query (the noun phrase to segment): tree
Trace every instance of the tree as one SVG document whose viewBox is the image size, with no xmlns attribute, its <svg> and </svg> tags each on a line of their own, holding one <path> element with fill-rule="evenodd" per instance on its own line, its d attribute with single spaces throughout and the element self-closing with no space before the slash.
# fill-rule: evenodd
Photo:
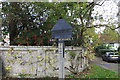
<svg viewBox="0 0 120 80">
<path fill-rule="evenodd" d="M 28 33 L 25 35 L 29 36 L 33 36 L 32 35 L 27 35 L 29 32 L 33 31 L 35 35 L 35 33 L 39 35 L 44 33 L 46 29 L 47 28 L 43 27 L 44 19 L 42 18 L 44 18 L 43 14 L 45 9 L 44 10 L 44 6 L 43 9 L 41 8 L 42 10 L 37 11 L 36 9 L 39 8 L 39 7 L 40 6 L 35 6 L 35 4 L 36 3 L 22 3 L 12 2 L 14 3 L 10 2 L 12 3 L 3 3 L 3 9 L 2 7 L 3 13 L 4 11 L 3 18 L 4 22 L 3 23 L 4 31 L 8 31 L 10 34 L 10 42 L 11 40 L 10 44 L 13 45 L 17 44 L 19 43 L 16 43 L 21 39 L 23 39 L 23 40 L 26 38 L 22 38 L 24 34 L 21 32 L 26 32 Z M 28 41 L 27 44 L 33 45 L 34 45 L 33 43 L 31 44 Z M 40 8 L 42 6 L 44 5 L 42 3 L 41 5 Z M 33 30 L 38 30 L 36 31 Z M 23 34 L 22 36 L 20 35 Z M 20 39 L 19 39 L 17 38 L 21 38 Z M 34 5 L 35 7 L 34 9 Z M 17 40 L 18 40 L 17 42 L 16 41 Z M 25 44 L 26 46 L 26 43 Z"/>
<path fill-rule="evenodd" d="M 68 2 L 60 3 L 61 2 L 47 3 L 29 2 L 28 4 L 27 2 L 21 3 L 17 2 L 11 3 L 13 2 L 8 3 L 4 2 L 3 5 L 2 12 L 3 10 L 3 23 L 4 31 L 8 31 L 10 34 L 11 45 L 19 44 L 30 45 L 43 45 L 49 42 L 49 39 L 47 39 L 48 37 L 50 38 L 51 31 L 50 30 L 54 25 L 59 17 L 62 16 L 67 22 L 73 26 L 73 41 L 72 45 L 79 46 L 84 46 L 85 41 L 86 31 L 87 31 L 91 28 L 97 27 L 92 24 L 95 19 L 92 16 L 92 11 L 94 10 L 94 6 L 99 4 L 97 4 L 93 2 L 74 2 L 66 3 Z M 44 35 L 46 34 L 50 35 L 49 36 L 45 38 L 40 37 L 40 35 Z M 37 36 L 33 41 L 33 37 L 31 37 L 32 35 Z M 18 43 L 22 40 L 24 41 L 22 43 Z M 40 44 L 40 39 L 43 44 Z M 48 41 L 43 43 L 42 41 Z M 38 41 L 35 41 L 36 40 Z"/>
<path fill-rule="evenodd" d="M 113 43 L 117 41 L 119 44 L 119 36 L 120 36 L 118 32 L 116 30 L 112 30 L 109 28 L 105 28 L 102 35 L 108 35 L 108 40 L 109 38 L 108 42 L 113 42 Z"/>
</svg>

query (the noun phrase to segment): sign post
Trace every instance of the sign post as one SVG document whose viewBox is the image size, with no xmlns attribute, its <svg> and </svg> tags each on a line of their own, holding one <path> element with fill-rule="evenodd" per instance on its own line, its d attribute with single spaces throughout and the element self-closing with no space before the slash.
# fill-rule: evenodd
<svg viewBox="0 0 120 80">
<path fill-rule="evenodd" d="M 60 79 L 64 79 L 65 78 L 64 65 L 64 41 L 59 41 L 58 44 L 58 50 L 60 55 L 59 58 L 59 77 Z"/>
<path fill-rule="evenodd" d="M 59 59 L 59 79 L 62 80 L 60 79 L 64 80 L 65 76 L 64 63 L 64 42 L 65 40 L 69 40 L 72 36 L 72 29 L 71 25 L 68 24 L 65 20 L 60 17 L 59 19 L 52 29 L 51 28 L 52 34 L 52 38 L 54 39 L 58 39 L 58 46 L 59 56 L 60 54 Z"/>
</svg>

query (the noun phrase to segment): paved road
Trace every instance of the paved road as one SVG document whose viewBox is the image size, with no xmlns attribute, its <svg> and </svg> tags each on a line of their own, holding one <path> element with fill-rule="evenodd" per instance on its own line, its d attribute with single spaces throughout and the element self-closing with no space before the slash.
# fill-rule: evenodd
<svg viewBox="0 0 120 80">
<path fill-rule="evenodd" d="M 117 63 L 112 63 L 111 61 L 111 63 L 103 61 L 102 58 L 98 57 L 96 57 L 93 61 L 92 59 L 92 63 L 95 64 L 99 65 L 107 69 L 109 69 L 116 72 L 120 73 L 120 62 L 119 64 Z"/>
</svg>

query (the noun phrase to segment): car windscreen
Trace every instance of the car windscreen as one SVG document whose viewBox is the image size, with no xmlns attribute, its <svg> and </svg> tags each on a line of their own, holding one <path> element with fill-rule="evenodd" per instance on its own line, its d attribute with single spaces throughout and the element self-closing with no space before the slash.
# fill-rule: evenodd
<svg viewBox="0 0 120 80">
<path fill-rule="evenodd" d="M 109 53 L 109 55 L 118 55 L 118 53 Z"/>
<path fill-rule="evenodd" d="M 114 55 L 114 53 L 109 53 L 109 55 Z"/>
</svg>

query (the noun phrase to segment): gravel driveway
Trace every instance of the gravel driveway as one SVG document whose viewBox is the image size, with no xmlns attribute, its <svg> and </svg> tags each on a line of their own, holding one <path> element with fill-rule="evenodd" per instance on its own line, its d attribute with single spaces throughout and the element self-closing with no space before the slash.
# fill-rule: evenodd
<svg viewBox="0 0 120 80">
<path fill-rule="evenodd" d="M 120 73 L 120 63 L 116 63 L 108 62 L 103 61 L 101 57 L 96 57 L 95 59 L 91 61 L 91 63 L 99 65 L 102 67 L 104 67 L 104 68 L 112 70 L 112 71 Z"/>
</svg>

